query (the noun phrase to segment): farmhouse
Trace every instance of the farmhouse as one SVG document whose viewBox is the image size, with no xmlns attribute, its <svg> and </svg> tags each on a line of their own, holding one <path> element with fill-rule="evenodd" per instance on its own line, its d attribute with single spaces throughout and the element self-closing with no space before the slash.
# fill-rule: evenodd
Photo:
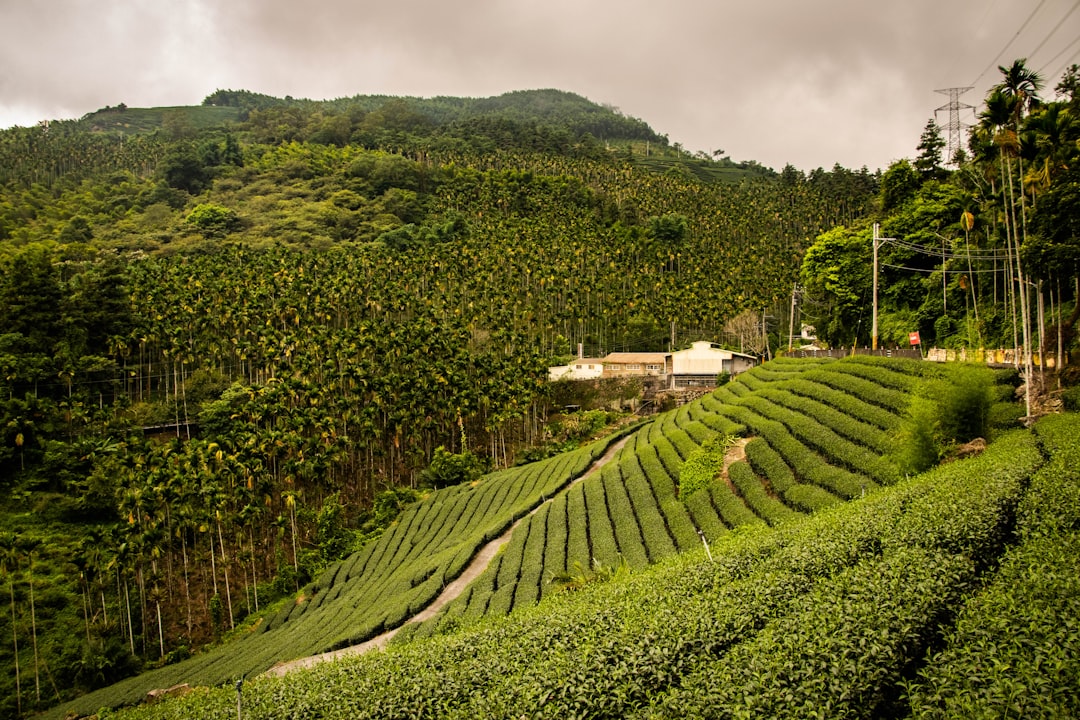
<svg viewBox="0 0 1080 720">
<path fill-rule="evenodd" d="M 569 365 L 549 367 L 549 377 L 550 381 L 563 380 L 577 380 L 596 379 L 602 377 L 603 367 L 603 358 L 577 358 Z"/>
<path fill-rule="evenodd" d="M 663 376 L 668 374 L 670 357 L 670 353 L 656 352 L 644 352 L 640 353 L 624 352 L 615 352 L 603 357 L 603 377 L 651 376 Z"/>
<path fill-rule="evenodd" d="M 757 361 L 754 356 L 727 350 L 707 341 L 693 342 L 690 348 L 670 353 L 670 388 L 697 386 L 715 386 L 720 374 L 736 375 L 753 367 Z"/>
<path fill-rule="evenodd" d="M 660 385 L 672 389 L 683 387 L 714 387 L 721 374 L 735 375 L 752 367 L 758 362 L 754 356 L 727 350 L 707 341 L 698 341 L 689 348 L 673 352 L 614 352 L 602 358 L 579 358 L 569 365 L 549 367 L 549 377 L 551 381 L 638 377 L 656 378 Z"/>
</svg>

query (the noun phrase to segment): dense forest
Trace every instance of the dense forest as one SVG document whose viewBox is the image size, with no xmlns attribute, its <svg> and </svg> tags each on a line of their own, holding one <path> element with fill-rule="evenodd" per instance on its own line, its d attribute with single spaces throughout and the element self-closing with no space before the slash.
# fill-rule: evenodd
<svg viewBox="0 0 1080 720">
<path fill-rule="evenodd" d="M 900 161 L 883 174 L 837 167 L 805 173 L 686 152 L 638 120 L 558 90 L 521 92 L 488 99 L 359 97 L 322 102 L 219 89 L 196 108 L 104 108 L 81 119 L 0 131 L 0 493 L 0 551 L 11 611 L 0 620 L 3 712 L 15 716 L 186 655 L 226 637 L 374 535 L 424 488 L 519 462 L 524 450 L 550 441 L 548 366 L 575 353 L 675 348 L 703 338 L 741 348 L 733 320 L 765 317 L 756 352 L 786 346 L 792 303 L 827 343 L 870 344 L 871 222 L 896 241 L 883 245 L 881 342 L 894 345 L 916 328 L 929 344 L 1019 348 L 1021 334 L 1070 349 L 1077 263 L 1076 67 L 1058 85 L 1058 102 L 1035 102 L 1042 84 L 1019 64 L 988 100 L 968 150 L 946 169 L 940 134 L 929 124 L 913 163 Z"/>
</svg>

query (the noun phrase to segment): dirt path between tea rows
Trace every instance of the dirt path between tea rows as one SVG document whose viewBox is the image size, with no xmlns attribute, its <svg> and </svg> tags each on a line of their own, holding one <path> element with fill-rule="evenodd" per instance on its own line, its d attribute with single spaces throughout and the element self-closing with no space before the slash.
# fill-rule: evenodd
<svg viewBox="0 0 1080 720">
<path fill-rule="evenodd" d="M 501 549 L 510 539 L 514 531 L 524 518 L 517 521 L 503 534 L 481 547 L 465 569 L 457 578 L 447 585 L 432 603 L 403 624 L 422 622 L 434 616 L 446 605 L 458 597 L 472 581 L 483 572 Z M 329 661 L 345 656 L 361 654 L 373 649 L 383 649 L 401 627 L 385 632 L 367 641 L 345 648 L 276 664 L 263 674 L 269 676 L 281 676 L 298 669 L 307 668 L 322 662 Z M 566 489 L 599 471 L 605 465 L 630 441 L 628 436 L 616 442 L 579 477 L 570 483 Z M 555 498 L 550 498 L 530 512 L 530 517 Z"/>
<path fill-rule="evenodd" d="M 728 448 L 724 458 L 720 477 L 731 489 L 737 496 L 741 497 L 741 493 L 735 486 L 731 480 L 729 470 L 730 466 L 736 462 L 745 461 L 746 456 L 745 449 L 746 445 L 750 442 L 751 438 L 742 437 L 744 438 L 737 438 L 733 444 Z"/>
</svg>

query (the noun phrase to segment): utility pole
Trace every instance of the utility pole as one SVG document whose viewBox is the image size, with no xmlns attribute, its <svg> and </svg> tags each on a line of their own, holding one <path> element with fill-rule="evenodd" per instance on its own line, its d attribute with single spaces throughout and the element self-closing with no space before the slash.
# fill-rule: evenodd
<svg viewBox="0 0 1080 720">
<path fill-rule="evenodd" d="M 874 222 L 872 243 L 873 251 L 873 284 L 872 307 L 872 351 L 878 350 L 878 242 L 879 224 Z"/>
<path fill-rule="evenodd" d="M 955 88 L 937 89 L 935 92 L 949 96 L 949 102 L 935 110 L 935 120 L 939 112 L 948 111 L 948 121 L 946 127 L 947 142 L 945 164 L 952 165 L 956 152 L 963 148 L 962 131 L 971 125 L 960 121 L 960 110 L 974 110 L 973 106 L 959 102 L 959 96 L 972 89 L 972 87 L 953 87 Z"/>
<path fill-rule="evenodd" d="M 798 284 L 796 282 L 793 286 L 789 327 L 789 342 L 788 351 L 789 353 L 793 351 L 793 335 L 795 319 L 796 297 L 798 288 Z"/>
<path fill-rule="evenodd" d="M 947 284 L 946 261 L 946 239 L 942 236 L 942 272 L 943 294 L 943 316 L 947 316 Z"/>
<path fill-rule="evenodd" d="M 765 351 L 764 355 L 767 360 L 772 360 L 771 349 L 769 345 L 766 314 L 766 311 L 763 307 L 762 314 L 762 330 L 764 341 Z"/>
<path fill-rule="evenodd" d="M 873 292 L 872 315 L 872 350 L 876 351 L 878 348 L 878 291 L 879 283 L 878 279 L 879 271 L 879 249 L 881 241 L 895 240 L 895 238 L 879 237 L 880 224 L 874 222 L 873 227 Z"/>
</svg>

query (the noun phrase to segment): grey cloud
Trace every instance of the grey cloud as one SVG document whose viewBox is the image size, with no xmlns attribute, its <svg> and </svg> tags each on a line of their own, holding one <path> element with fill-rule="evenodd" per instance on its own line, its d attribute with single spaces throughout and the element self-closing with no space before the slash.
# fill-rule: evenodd
<svg viewBox="0 0 1080 720">
<path fill-rule="evenodd" d="M 774 0 L 740 1 L 550 0 L 544 3 L 509 0 L 354 2 L 343 0 L 186 0 L 167 4 L 148 0 L 49 0 L 39 3 L 0 0 L 0 22 L 10 40 L 0 49 L 0 126 L 19 120 L 25 113 L 78 115 L 121 100 L 131 105 L 195 103 L 218 87 L 244 88 L 273 94 L 325 98 L 361 94 L 485 96 L 520 89 L 553 87 L 579 93 L 638 117 L 690 150 L 724 149 L 737 160 L 755 160 L 779 169 L 787 161 L 805 169 L 833 165 L 883 167 L 898 157 L 912 156 L 924 123 L 945 100 L 933 89 L 968 84 L 1001 51 L 1039 0 L 986 4 L 980 0 Z M 1068 0 L 1048 0 L 1003 58 L 1003 64 L 1037 46 L 1072 5 Z M 1080 33 L 1079 13 L 1038 53 L 1045 62 Z M 965 100 L 976 106 L 996 75 L 994 69 Z"/>
</svg>

